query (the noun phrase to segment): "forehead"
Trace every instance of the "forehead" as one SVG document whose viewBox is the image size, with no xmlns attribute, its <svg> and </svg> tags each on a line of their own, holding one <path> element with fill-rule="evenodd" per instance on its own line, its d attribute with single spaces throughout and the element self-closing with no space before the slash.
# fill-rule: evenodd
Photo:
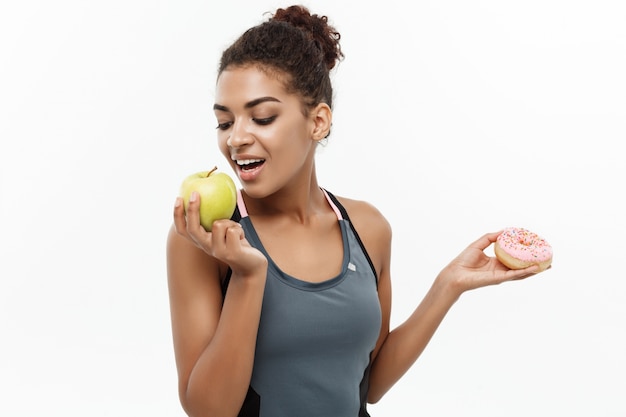
<svg viewBox="0 0 626 417">
<path fill-rule="evenodd" d="M 248 66 L 228 69 L 223 71 L 217 79 L 215 101 L 217 104 L 228 105 L 233 105 L 239 102 L 244 103 L 257 98 L 269 96 L 280 98 L 285 97 L 289 95 L 285 87 L 284 82 L 278 74 L 262 70 L 255 66 Z"/>
</svg>

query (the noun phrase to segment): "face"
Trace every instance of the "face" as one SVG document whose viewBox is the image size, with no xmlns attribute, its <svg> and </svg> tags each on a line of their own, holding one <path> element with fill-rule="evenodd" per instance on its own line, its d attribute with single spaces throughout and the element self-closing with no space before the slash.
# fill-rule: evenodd
<svg viewBox="0 0 626 417">
<path fill-rule="evenodd" d="M 222 72 L 218 79 L 214 109 L 218 124 L 217 132 L 219 148 L 231 165 L 248 195 L 260 197 L 269 195 L 291 184 L 302 185 L 299 181 L 310 177 L 313 166 L 313 159 L 319 121 L 314 110 L 309 116 L 303 115 L 301 96 L 287 93 L 282 82 L 255 67 L 250 67 L 229 69 Z"/>
</svg>

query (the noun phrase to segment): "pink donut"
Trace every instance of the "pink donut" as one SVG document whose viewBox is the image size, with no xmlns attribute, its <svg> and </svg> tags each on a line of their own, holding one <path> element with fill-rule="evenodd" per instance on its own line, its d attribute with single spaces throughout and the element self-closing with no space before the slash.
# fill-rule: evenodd
<svg viewBox="0 0 626 417">
<path fill-rule="evenodd" d="M 503 264 L 509 268 L 514 269 L 522 269 L 534 265 L 539 265 L 541 271 L 545 270 L 551 265 L 553 254 L 552 247 L 540 236 L 523 228 L 510 227 L 503 230 L 497 239 L 494 248 L 497 259 Z"/>
</svg>

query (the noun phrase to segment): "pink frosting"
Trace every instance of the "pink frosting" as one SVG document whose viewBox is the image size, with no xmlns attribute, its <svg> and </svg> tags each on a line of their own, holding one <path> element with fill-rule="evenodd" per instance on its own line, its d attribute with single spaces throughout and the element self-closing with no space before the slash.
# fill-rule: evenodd
<svg viewBox="0 0 626 417">
<path fill-rule="evenodd" d="M 528 262 L 542 262 L 551 258 L 553 254 L 552 247 L 541 237 L 523 228 L 510 227 L 505 229 L 497 238 L 497 242 L 504 251 L 511 256 L 517 259 Z"/>
</svg>

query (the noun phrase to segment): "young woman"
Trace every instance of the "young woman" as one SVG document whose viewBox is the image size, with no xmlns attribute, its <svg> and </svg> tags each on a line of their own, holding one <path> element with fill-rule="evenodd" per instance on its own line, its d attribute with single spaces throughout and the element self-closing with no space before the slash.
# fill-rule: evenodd
<svg viewBox="0 0 626 417">
<path fill-rule="evenodd" d="M 179 198 L 174 207 L 174 223 L 168 238 L 167 260 L 173 334 L 181 403 L 188 416 L 299 416 L 367 416 L 366 404 L 378 401 L 416 361 L 448 311 L 463 292 L 476 288 L 526 277 L 538 272 L 536 267 L 512 271 L 483 252 L 499 235 L 490 232 L 473 243 L 439 273 L 422 302 L 404 324 L 390 331 L 391 290 L 390 267 L 391 227 L 379 211 L 367 202 L 335 196 L 317 183 L 315 164 L 316 146 L 329 135 L 332 119 L 332 89 L 329 73 L 342 57 L 338 34 L 325 17 L 313 14 L 299 5 L 277 10 L 269 20 L 245 32 L 235 43 L 223 52 L 218 73 L 214 108 L 219 148 L 242 183 L 234 218 L 215 222 L 210 234 L 199 225 L 199 196 L 194 193 L 186 214 Z"/>
</svg>

